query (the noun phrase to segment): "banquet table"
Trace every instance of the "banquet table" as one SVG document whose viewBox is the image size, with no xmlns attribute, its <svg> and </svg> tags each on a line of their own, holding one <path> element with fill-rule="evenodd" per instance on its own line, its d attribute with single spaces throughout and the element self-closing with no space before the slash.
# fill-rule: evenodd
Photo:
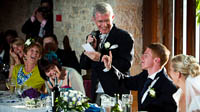
<svg viewBox="0 0 200 112">
<path fill-rule="evenodd" d="M 47 110 L 49 110 L 49 108 L 45 107 L 31 108 L 27 108 L 24 103 L 22 99 L 13 94 L 11 94 L 7 91 L 0 91 L 0 112 L 51 112 Z"/>
</svg>

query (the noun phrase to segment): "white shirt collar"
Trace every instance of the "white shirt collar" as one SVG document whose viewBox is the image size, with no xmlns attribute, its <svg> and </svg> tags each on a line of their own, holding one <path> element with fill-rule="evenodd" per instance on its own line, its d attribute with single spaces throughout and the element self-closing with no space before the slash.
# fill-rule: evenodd
<svg viewBox="0 0 200 112">
<path fill-rule="evenodd" d="M 148 78 L 152 79 L 153 81 L 154 79 L 155 78 L 157 73 L 159 73 L 162 69 L 163 68 L 160 69 L 156 72 L 151 75 L 148 75 Z"/>
</svg>

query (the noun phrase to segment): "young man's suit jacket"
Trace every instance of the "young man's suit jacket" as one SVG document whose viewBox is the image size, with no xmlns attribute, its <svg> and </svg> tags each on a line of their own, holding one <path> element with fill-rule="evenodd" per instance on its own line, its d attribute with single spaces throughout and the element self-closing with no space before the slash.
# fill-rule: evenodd
<svg viewBox="0 0 200 112">
<path fill-rule="evenodd" d="M 156 112 L 176 112 L 177 105 L 176 104 L 172 96 L 176 91 L 177 90 L 175 86 L 173 85 L 172 81 L 170 81 L 164 69 L 163 69 L 158 73 L 157 73 L 154 79 L 158 79 L 152 87 L 154 90 L 156 94 L 155 97 L 152 97 L 149 93 L 143 102 L 144 103 L 141 103 L 142 95 L 141 97 L 141 92 L 144 86 L 145 81 L 146 81 L 148 76 L 148 72 L 145 70 L 139 74 L 135 76 L 125 77 L 121 79 L 125 85 L 125 87 L 129 89 L 130 90 L 137 90 L 138 92 L 138 109 L 143 111 Z M 122 73 L 118 72 L 118 75 Z"/>
</svg>

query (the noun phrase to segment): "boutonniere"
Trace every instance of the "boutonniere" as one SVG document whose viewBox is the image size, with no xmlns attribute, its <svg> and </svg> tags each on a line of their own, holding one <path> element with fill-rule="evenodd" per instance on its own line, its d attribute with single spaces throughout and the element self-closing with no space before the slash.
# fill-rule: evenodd
<svg viewBox="0 0 200 112">
<path fill-rule="evenodd" d="M 107 41 L 104 45 L 105 49 L 109 49 L 110 47 L 110 43 L 108 42 Z"/>
<path fill-rule="evenodd" d="M 111 46 L 110 42 L 106 42 L 104 45 L 105 49 L 110 50 L 118 48 L 118 46 L 119 45 L 115 44 Z"/>
<path fill-rule="evenodd" d="M 154 88 L 150 88 L 149 93 L 152 98 L 155 98 L 156 97 L 156 93 Z"/>
</svg>

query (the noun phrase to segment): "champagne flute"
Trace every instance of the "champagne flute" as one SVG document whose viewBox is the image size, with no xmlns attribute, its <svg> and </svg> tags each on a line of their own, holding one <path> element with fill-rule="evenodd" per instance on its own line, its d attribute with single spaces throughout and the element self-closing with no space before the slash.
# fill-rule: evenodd
<svg viewBox="0 0 200 112">
<path fill-rule="evenodd" d="M 9 91 L 10 88 L 11 80 L 10 79 L 6 79 L 6 86 Z"/>
<path fill-rule="evenodd" d="M 11 79 L 9 89 L 11 94 L 13 94 L 15 92 L 16 82 L 14 79 Z"/>
</svg>

